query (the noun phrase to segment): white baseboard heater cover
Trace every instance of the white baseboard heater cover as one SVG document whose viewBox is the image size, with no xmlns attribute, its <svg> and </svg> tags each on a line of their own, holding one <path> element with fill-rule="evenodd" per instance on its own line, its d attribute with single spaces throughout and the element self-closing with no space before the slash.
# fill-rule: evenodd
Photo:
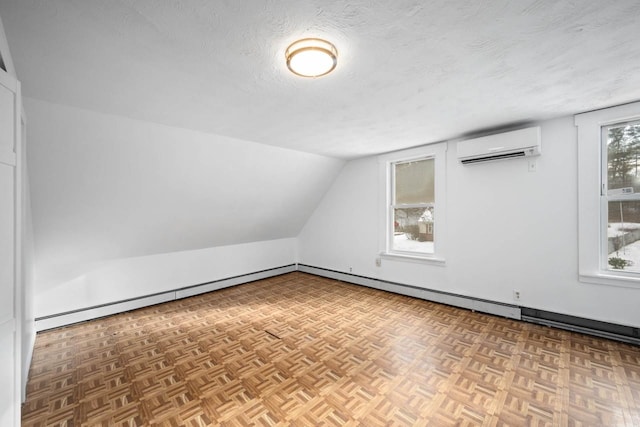
<svg viewBox="0 0 640 427">
<path fill-rule="evenodd" d="M 121 301 L 114 302 L 52 315 L 35 318 L 35 326 L 37 332 L 81 322 L 137 309 L 201 294 L 229 287 L 296 271 L 296 264 L 289 265 L 217 280 L 210 282 L 189 286 L 152 295 L 148 295 Z"/>
<path fill-rule="evenodd" d="M 156 294 L 73 311 L 36 318 L 36 331 L 42 331 L 132 310 L 188 297 L 287 273 L 298 271 L 381 290 L 471 310 L 529 322 L 629 343 L 640 346 L 640 328 L 619 325 L 529 308 L 500 303 L 371 278 L 303 264 L 293 264 L 227 278 Z"/>
<path fill-rule="evenodd" d="M 376 289 L 395 293 L 426 300 L 471 310 L 500 316 L 517 320 L 521 320 L 521 312 L 520 307 L 448 293 L 407 285 L 379 280 L 320 268 L 301 264 L 298 264 L 298 271 L 304 272 Z"/>
</svg>

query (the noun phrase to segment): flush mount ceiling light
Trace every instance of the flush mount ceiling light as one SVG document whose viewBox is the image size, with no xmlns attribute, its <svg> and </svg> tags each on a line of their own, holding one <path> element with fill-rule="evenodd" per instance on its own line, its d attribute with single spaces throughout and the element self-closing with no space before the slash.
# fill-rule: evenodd
<svg viewBox="0 0 640 427">
<path fill-rule="evenodd" d="M 329 73 L 337 66 L 337 50 L 334 45 L 325 40 L 314 38 L 307 38 L 296 41 L 287 48 L 285 55 L 288 68 L 295 74 L 304 77 L 319 77 Z"/>
</svg>

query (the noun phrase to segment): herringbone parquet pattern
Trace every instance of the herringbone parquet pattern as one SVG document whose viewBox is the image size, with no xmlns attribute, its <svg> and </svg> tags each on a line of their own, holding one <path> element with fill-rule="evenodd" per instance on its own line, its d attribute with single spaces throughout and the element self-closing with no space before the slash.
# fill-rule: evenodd
<svg viewBox="0 0 640 427">
<path fill-rule="evenodd" d="M 193 426 L 352 425 L 373 426 L 410 425 L 453 426 L 640 426 L 640 349 L 633 346 L 463 310 L 299 273 L 294 273 L 38 334 L 23 415 L 23 426 L 140 425 Z"/>
</svg>

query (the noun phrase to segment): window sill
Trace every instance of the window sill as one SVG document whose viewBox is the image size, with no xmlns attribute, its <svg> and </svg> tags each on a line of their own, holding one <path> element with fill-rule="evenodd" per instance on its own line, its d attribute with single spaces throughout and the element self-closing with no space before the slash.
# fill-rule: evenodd
<svg viewBox="0 0 640 427">
<path fill-rule="evenodd" d="M 588 274 L 579 274 L 579 281 L 585 283 L 630 288 L 640 288 L 640 276 L 634 277 L 623 275 L 618 275 L 614 273 L 592 273 Z"/>
<path fill-rule="evenodd" d="M 445 266 L 445 259 L 441 258 L 434 257 L 405 255 L 401 254 L 391 253 L 381 253 L 380 256 L 383 259 L 398 261 L 402 261 L 432 265 Z"/>
</svg>

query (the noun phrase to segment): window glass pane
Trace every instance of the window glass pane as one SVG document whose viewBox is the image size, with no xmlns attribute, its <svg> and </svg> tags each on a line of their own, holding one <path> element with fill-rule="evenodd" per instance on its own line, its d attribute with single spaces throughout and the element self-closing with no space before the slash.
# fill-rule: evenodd
<svg viewBox="0 0 640 427">
<path fill-rule="evenodd" d="M 608 256 L 608 269 L 621 270 L 633 272 L 640 272 L 640 201 L 610 201 L 608 204 L 608 224 L 607 228 L 608 246 L 607 252 Z"/>
<path fill-rule="evenodd" d="M 394 209 L 394 229 L 392 246 L 393 250 L 426 253 L 434 253 L 433 237 L 434 223 L 433 219 L 434 207 L 432 203 L 427 206 L 418 208 L 398 208 Z"/>
<path fill-rule="evenodd" d="M 640 123 L 635 122 L 617 125 L 606 128 L 607 148 L 607 186 L 609 195 L 635 193 L 640 193 Z"/>
<path fill-rule="evenodd" d="M 399 163 L 395 164 L 395 200 L 394 204 L 403 204 L 434 203 L 434 159 L 424 159 L 418 161 Z"/>
</svg>

